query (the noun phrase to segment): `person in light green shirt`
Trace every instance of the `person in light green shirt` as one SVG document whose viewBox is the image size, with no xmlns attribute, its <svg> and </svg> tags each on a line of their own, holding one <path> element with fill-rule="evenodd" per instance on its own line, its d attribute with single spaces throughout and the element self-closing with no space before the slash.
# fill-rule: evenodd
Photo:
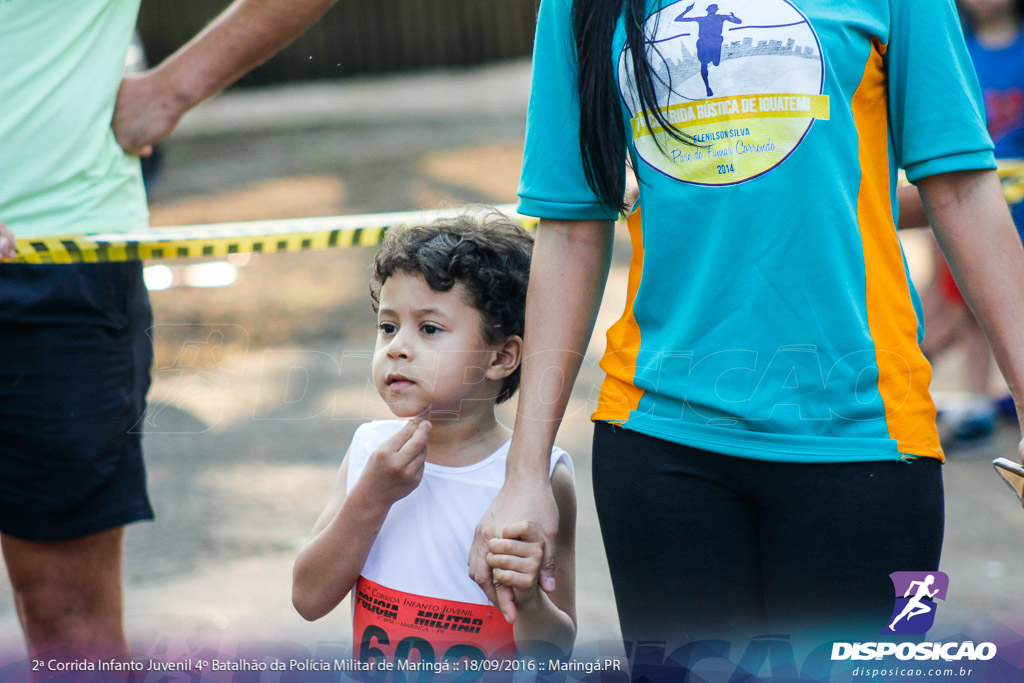
<svg viewBox="0 0 1024 683">
<path fill-rule="evenodd" d="M 152 353 L 147 331 L 152 319 L 139 262 L 112 264 L 38 265 L 0 263 L 0 480 L 0 543 L 31 656 L 63 647 L 64 657 L 124 657 L 128 651 L 122 623 L 121 555 L 124 524 L 153 517 L 146 494 L 138 425 L 144 410 Z M 149 224 L 138 158 L 169 133 L 188 109 L 222 89 L 292 40 L 333 4 L 333 0 L 237 0 L 191 42 L 155 69 L 123 78 L 125 55 L 136 21 L 140 0 L 0 0 L 0 241 L 0 259 L 12 257 L 14 237 L 140 230 Z"/>
</svg>

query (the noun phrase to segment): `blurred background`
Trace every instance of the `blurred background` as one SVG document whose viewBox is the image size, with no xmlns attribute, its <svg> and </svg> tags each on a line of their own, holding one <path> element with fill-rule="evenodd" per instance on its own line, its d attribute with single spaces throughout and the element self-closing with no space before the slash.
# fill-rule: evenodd
<svg viewBox="0 0 1024 683">
<path fill-rule="evenodd" d="M 428 68 L 463 67 L 494 61 L 528 56 L 532 49 L 535 11 L 539 0 L 503 0 L 499 2 L 481 2 L 477 0 L 351 0 L 337 4 L 316 24 L 290 46 L 241 81 L 241 87 L 379 74 Z M 229 0 L 146 0 L 142 5 L 138 27 L 152 63 L 157 63 L 175 50 L 230 4 Z"/>
<path fill-rule="evenodd" d="M 156 364 L 144 432 L 151 491 L 158 521 L 132 526 L 126 535 L 126 622 L 139 655 L 187 642 L 289 641 L 308 647 L 351 639 L 349 611 L 346 604 L 318 623 L 305 623 L 290 607 L 290 564 L 325 502 L 353 430 L 366 419 L 391 417 L 367 380 L 375 330 L 367 289 L 372 247 L 326 251 L 148 263 L 147 274 L 155 315 Z M 515 201 L 528 95 L 535 0 L 352 0 L 339 4 L 306 35 L 228 92 L 197 108 L 161 147 L 161 162 L 148 182 L 153 226 L 384 212 Z M 1024 597 L 1017 587 L 1024 514 L 988 464 L 997 455 L 1014 458 L 1018 434 L 1004 421 L 993 438 L 953 453 L 946 468 L 947 530 L 943 569 L 952 576 L 950 592 L 932 634 L 940 637 L 967 628 L 980 633 L 997 621 L 1023 629 Z M 579 503 L 578 560 L 579 642 L 612 641 L 619 635 L 590 483 L 589 413 L 596 405 L 604 331 L 622 312 L 630 247 L 622 225 L 596 334 L 558 441 L 576 461 Z M 145 0 L 138 28 L 151 64 L 165 57 L 229 3 L 204 0 Z M 928 241 L 919 233 L 907 232 L 903 237 L 912 274 L 923 288 L 933 277 Z M 16 654 L 22 643 L 6 580 L 0 586 L 0 646 Z M 935 386 L 939 391 L 961 392 L 963 357 L 953 350 L 937 368 Z"/>
</svg>

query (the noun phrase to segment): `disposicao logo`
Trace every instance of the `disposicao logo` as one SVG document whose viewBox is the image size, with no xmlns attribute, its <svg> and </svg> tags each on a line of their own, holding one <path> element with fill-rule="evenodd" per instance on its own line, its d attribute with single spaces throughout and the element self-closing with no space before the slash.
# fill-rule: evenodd
<svg viewBox="0 0 1024 683">
<path fill-rule="evenodd" d="M 941 571 L 905 571 L 889 574 L 895 590 L 895 604 L 887 625 L 881 632 L 882 635 L 905 634 L 922 634 L 931 628 L 934 622 L 937 604 L 935 600 L 945 600 L 949 584 L 949 577 Z M 985 642 L 976 644 L 972 641 L 956 642 L 833 642 L 831 660 L 878 660 L 888 657 L 895 657 L 899 660 L 985 661 L 995 657 L 997 649 L 993 643 Z"/>
<path fill-rule="evenodd" d="M 933 625 L 936 611 L 936 600 L 945 600 L 949 584 L 949 578 L 944 572 L 936 571 L 923 572 L 903 571 L 889 574 L 895 590 L 895 605 L 888 624 L 881 634 L 923 634 Z"/>
</svg>

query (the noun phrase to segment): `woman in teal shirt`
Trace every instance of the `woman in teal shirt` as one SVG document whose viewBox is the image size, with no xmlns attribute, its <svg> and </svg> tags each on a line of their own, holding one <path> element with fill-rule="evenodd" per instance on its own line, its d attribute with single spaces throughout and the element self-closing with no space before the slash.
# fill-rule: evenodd
<svg viewBox="0 0 1024 683">
<path fill-rule="evenodd" d="M 544 0 L 540 12 L 519 211 L 541 218 L 531 280 L 522 389 L 506 484 L 477 530 L 481 540 L 512 516 L 526 514 L 551 541 L 556 519 L 542 469 L 594 322 L 609 266 L 613 221 L 620 210 L 626 157 L 639 179 L 640 200 L 628 219 L 633 249 L 625 313 L 608 332 L 604 383 L 595 414 L 594 485 L 623 634 L 630 641 L 820 629 L 876 634 L 890 622 L 893 594 L 889 572 L 937 569 L 942 535 L 941 451 L 928 390 L 930 369 L 920 350 L 919 305 L 895 234 L 895 179 L 899 167 L 917 184 L 1020 404 L 1024 382 L 1024 312 L 1006 302 L 1024 298 L 1024 258 L 1001 197 L 977 88 L 951 0 L 876 0 L 840 5 L 822 0 L 720 0 L 716 11 L 742 18 L 742 24 L 725 24 L 721 60 L 708 70 L 715 96 L 707 96 L 696 33 L 678 22 L 680 2 Z M 480 542 L 470 557 L 471 573 L 485 586 L 490 579 Z M 512 611 L 498 586 L 494 598 Z M 705 1 L 693 15 L 711 11 Z"/>
</svg>

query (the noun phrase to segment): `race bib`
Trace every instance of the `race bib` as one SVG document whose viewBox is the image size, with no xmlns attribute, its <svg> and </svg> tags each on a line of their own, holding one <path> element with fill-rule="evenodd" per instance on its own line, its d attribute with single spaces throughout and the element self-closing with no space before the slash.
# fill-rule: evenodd
<svg viewBox="0 0 1024 683">
<path fill-rule="evenodd" d="M 360 577 L 355 590 L 353 628 L 356 657 L 362 662 L 418 659 L 424 663 L 449 662 L 453 667 L 465 665 L 465 660 L 511 659 L 516 656 L 512 624 L 507 623 L 499 610 L 494 606 L 452 601 L 406 593 L 386 587 Z"/>
</svg>

